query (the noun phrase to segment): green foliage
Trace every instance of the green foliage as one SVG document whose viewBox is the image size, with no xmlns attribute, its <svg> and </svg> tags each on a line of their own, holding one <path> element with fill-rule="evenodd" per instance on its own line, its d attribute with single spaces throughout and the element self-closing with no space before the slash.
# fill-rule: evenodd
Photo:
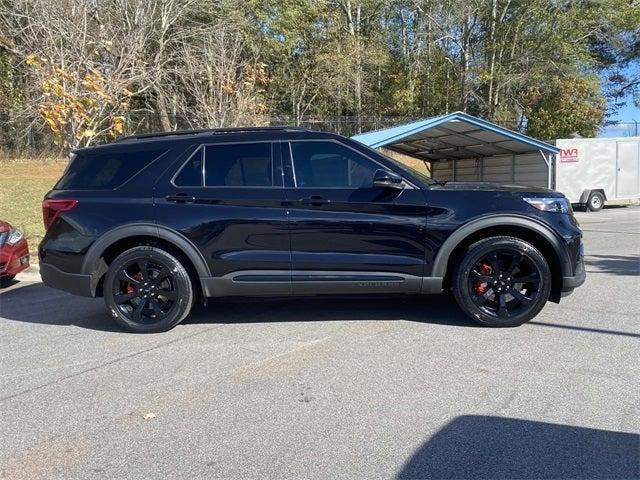
<svg viewBox="0 0 640 480">
<path fill-rule="evenodd" d="M 528 121 L 528 133 L 533 136 L 544 139 L 567 138 L 577 134 L 584 137 L 590 137 L 595 136 L 604 116 L 605 101 L 601 93 L 600 83 L 597 77 L 576 77 L 572 78 L 554 78 L 548 84 L 538 88 L 532 88 L 526 98 L 527 103 L 526 114 Z"/>
<path fill-rule="evenodd" d="M 120 23 L 149 34 L 143 48 L 122 49 L 113 59 L 128 58 L 132 76 L 121 81 L 136 88 L 130 102 L 132 111 L 156 112 L 160 117 L 180 113 L 190 122 L 197 117 L 199 123 L 222 125 L 231 121 L 252 121 L 252 115 L 232 115 L 228 109 L 243 108 L 262 116 L 256 123 L 284 117 L 297 124 L 307 118 L 325 120 L 343 116 L 353 117 L 359 130 L 364 118 L 432 116 L 459 109 L 547 139 L 575 134 L 593 135 L 604 119 L 605 99 L 614 100 L 627 92 L 639 92 L 640 10 L 635 0 L 218 0 L 156 0 L 150 14 Z M 77 47 L 55 39 L 64 34 L 54 29 L 33 39 L 19 37 L 30 30 L 3 28 L 16 38 L 0 39 L 0 114 L 8 111 L 15 98 L 37 104 L 38 87 L 24 67 L 25 58 L 2 45 L 17 45 L 38 50 L 40 38 L 70 50 L 61 56 L 72 59 Z M 202 89 L 198 84 L 200 78 L 231 92 L 240 92 L 245 75 L 250 69 L 264 71 L 256 91 L 223 106 L 200 108 L 203 101 L 220 102 L 215 88 Z M 96 14 L 104 31 L 117 31 L 119 2 L 97 2 L 95 9 L 107 9 L 110 14 Z M 0 1 L 0 32 L 2 19 L 15 17 L 18 23 L 24 23 L 23 6 L 36 0 Z M 216 59 L 216 69 L 194 63 L 199 54 L 190 45 L 209 45 L 208 55 Z M 208 41 L 224 28 L 231 42 L 242 41 L 242 48 L 233 48 L 222 41 L 220 49 Z M 160 17 L 164 11 L 177 12 L 168 29 L 162 31 Z M 50 3 L 50 12 L 59 11 L 55 0 L 38 0 L 42 5 Z M 85 5 L 84 0 L 64 0 L 66 5 Z M 131 0 L 121 5 L 145 5 L 145 0 Z M 230 63 L 223 62 L 227 46 Z M 234 77 L 234 83 L 216 75 Z M 187 69 L 193 82 L 185 82 Z M 609 114 L 616 103 L 609 101 Z M 606 78 L 602 86 L 597 78 Z M 38 26 L 44 31 L 48 23 Z"/>
</svg>

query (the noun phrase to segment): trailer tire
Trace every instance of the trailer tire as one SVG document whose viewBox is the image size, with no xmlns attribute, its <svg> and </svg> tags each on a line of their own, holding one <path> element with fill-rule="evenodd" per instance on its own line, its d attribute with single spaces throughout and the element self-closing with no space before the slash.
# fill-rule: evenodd
<svg viewBox="0 0 640 480">
<path fill-rule="evenodd" d="M 605 201 L 604 195 L 597 191 L 593 191 L 589 196 L 587 203 L 587 207 L 590 211 L 595 212 L 600 210 L 603 208 Z"/>
</svg>

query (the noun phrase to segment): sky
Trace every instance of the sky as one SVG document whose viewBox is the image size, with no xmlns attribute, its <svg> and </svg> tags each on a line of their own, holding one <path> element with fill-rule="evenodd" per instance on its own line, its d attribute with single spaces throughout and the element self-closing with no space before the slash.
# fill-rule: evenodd
<svg viewBox="0 0 640 480">
<path fill-rule="evenodd" d="M 627 95 L 623 100 L 624 104 L 616 113 L 610 116 L 607 120 L 613 122 L 620 122 L 623 124 L 617 125 L 610 125 L 603 128 L 600 135 L 608 137 L 640 135 L 640 108 L 636 106 L 632 95 Z M 631 71 L 625 72 L 633 76 L 638 76 L 640 68 L 640 66 L 636 65 L 631 68 Z M 633 122 L 638 122 L 637 125 Z"/>
<path fill-rule="evenodd" d="M 609 121 L 621 123 L 614 125 L 608 125 L 602 128 L 599 136 L 608 137 L 623 137 L 640 135 L 640 109 L 635 105 L 632 97 L 628 96 L 625 100 L 625 105 L 621 108 L 615 114 L 608 118 Z M 637 125 L 633 123 L 637 121 Z"/>
<path fill-rule="evenodd" d="M 611 120 L 626 122 L 635 120 L 640 122 L 640 108 L 634 105 L 634 101 L 631 96 L 627 96 L 625 106 L 619 110 L 616 114 L 611 117 Z"/>
</svg>

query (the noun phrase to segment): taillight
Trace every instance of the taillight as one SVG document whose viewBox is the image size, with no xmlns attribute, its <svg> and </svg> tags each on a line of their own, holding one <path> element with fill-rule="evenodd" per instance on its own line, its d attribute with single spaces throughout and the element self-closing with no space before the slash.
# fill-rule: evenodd
<svg viewBox="0 0 640 480">
<path fill-rule="evenodd" d="M 78 204 L 78 200 L 74 199 L 44 199 L 42 203 L 43 218 L 45 230 L 49 228 L 62 212 L 66 212 L 71 210 Z"/>
</svg>

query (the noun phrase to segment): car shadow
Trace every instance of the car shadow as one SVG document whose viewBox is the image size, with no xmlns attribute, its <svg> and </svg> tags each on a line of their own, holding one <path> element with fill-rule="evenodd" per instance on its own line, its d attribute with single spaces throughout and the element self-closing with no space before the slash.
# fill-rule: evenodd
<svg viewBox="0 0 640 480">
<path fill-rule="evenodd" d="M 470 415 L 455 418 L 421 446 L 409 459 L 397 476 L 398 479 L 460 479 L 464 478 L 491 479 L 555 478 L 588 479 L 639 479 L 639 458 L 640 436 L 635 434 L 509 418 Z"/>
<path fill-rule="evenodd" d="M 636 255 L 625 256 L 619 255 L 589 255 L 585 257 L 585 263 L 587 267 L 587 273 L 602 273 L 614 275 L 631 276 L 640 276 L 640 256 Z"/>
<path fill-rule="evenodd" d="M 447 295 L 421 296 L 367 298 L 361 297 L 340 298 L 332 297 L 292 298 L 265 300 L 247 299 L 209 300 L 207 307 L 198 304 L 183 323 L 188 324 L 278 323 L 285 322 L 353 321 L 364 320 L 398 320 L 463 327 L 474 327 L 478 326 L 461 312 L 453 299 Z M 88 329 L 115 332 L 124 332 L 108 315 L 102 300 L 75 296 L 38 284 L 32 284 L 0 294 L 0 317 L 15 321 L 51 325 L 72 325 Z"/>
<path fill-rule="evenodd" d="M 1 278 L 0 276 L 0 293 L 2 293 L 2 291 L 7 289 L 19 283 L 18 279 L 12 278 L 14 279 Z"/>
<path fill-rule="evenodd" d="M 305 322 L 374 320 L 375 321 L 402 320 L 414 322 L 469 327 L 478 326 L 462 313 L 452 297 L 445 295 L 416 296 L 376 297 L 312 297 L 286 298 L 270 300 L 250 299 L 236 299 L 210 300 L 207 306 L 197 306 L 184 323 L 260 323 Z"/>
</svg>

